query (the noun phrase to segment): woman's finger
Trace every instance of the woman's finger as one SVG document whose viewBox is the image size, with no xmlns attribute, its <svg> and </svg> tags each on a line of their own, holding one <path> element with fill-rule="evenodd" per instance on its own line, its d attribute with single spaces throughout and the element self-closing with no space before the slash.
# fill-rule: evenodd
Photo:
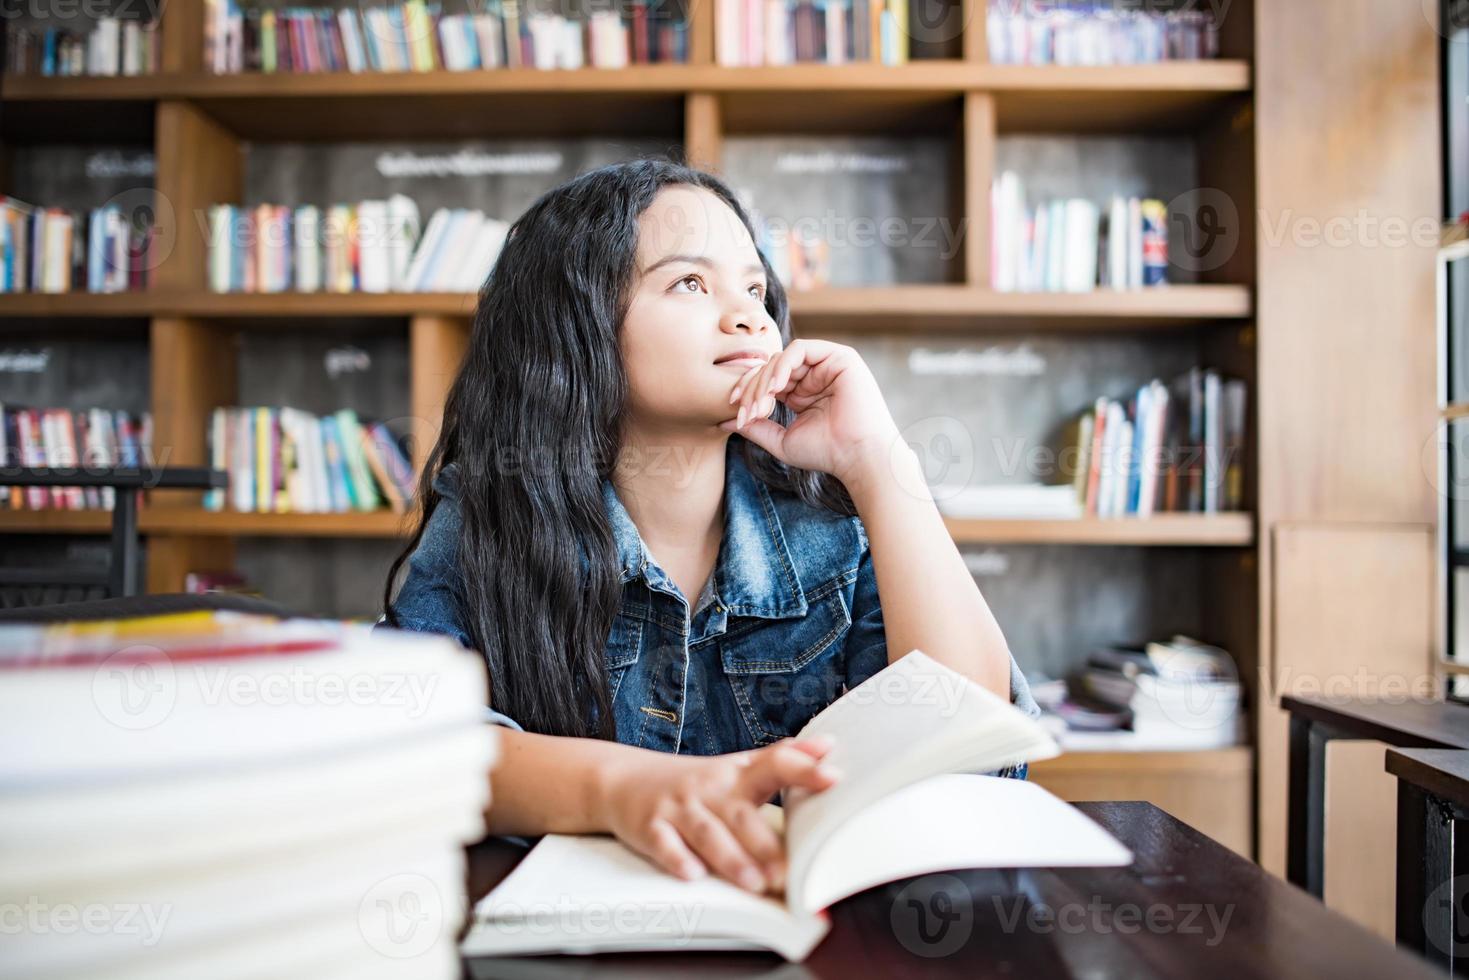
<svg viewBox="0 0 1469 980">
<path fill-rule="evenodd" d="M 748 369 L 741 377 L 732 389 L 729 401 L 732 405 L 739 398 L 744 389 L 746 384 L 751 377 L 762 369 L 763 365 L 758 365 Z"/>
<path fill-rule="evenodd" d="M 679 877 L 690 880 L 702 877 L 707 873 L 706 867 L 690 849 L 674 826 L 664 819 L 655 819 L 649 829 L 647 841 L 642 849 L 644 854 L 665 870 Z"/>
<path fill-rule="evenodd" d="M 784 883 L 785 853 L 781 838 L 762 815 L 758 808 L 746 801 L 731 800 L 721 811 L 721 815 L 747 853 L 760 865 L 767 884 L 772 890 L 779 889 Z"/>
<path fill-rule="evenodd" d="M 811 736 L 788 739 L 778 743 L 805 753 L 818 760 L 828 755 L 835 745 L 835 738 L 828 734 L 820 734 Z"/>
<path fill-rule="evenodd" d="M 756 751 L 741 777 L 752 799 L 762 802 L 778 791 L 788 787 L 799 787 L 814 791 L 823 790 L 833 785 L 841 776 L 835 768 L 786 742 L 782 742 Z"/>
<path fill-rule="evenodd" d="M 765 877 L 754 858 L 746 851 L 730 828 L 701 802 L 696 800 L 683 807 L 676 819 L 679 830 L 686 842 L 710 868 L 726 879 L 753 892 L 762 893 L 766 887 Z"/>
</svg>

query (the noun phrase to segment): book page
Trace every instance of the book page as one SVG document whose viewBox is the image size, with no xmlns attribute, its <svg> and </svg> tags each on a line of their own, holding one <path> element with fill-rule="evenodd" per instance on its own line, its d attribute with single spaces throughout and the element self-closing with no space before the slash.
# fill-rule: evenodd
<svg viewBox="0 0 1469 980">
<path fill-rule="evenodd" d="M 787 795 L 787 848 L 790 861 L 788 903 L 793 910 L 813 910 L 803 897 L 804 874 L 833 829 L 872 803 L 913 782 L 946 772 L 987 772 L 1015 762 L 1051 757 L 1060 751 L 1042 727 L 1011 704 L 916 649 L 844 695 L 815 717 L 799 735 L 831 734 L 836 744 L 825 760 L 844 773 L 840 783 L 818 794 L 792 789 Z"/>
<path fill-rule="evenodd" d="M 844 898 L 888 881 L 941 871 L 990 868 L 1123 866 L 1132 863 L 1132 852 L 1086 816 L 1036 784 L 1016 779 L 977 775 L 948 774 L 932 777 L 889 794 L 834 828 L 807 876 L 803 900 L 809 908 L 824 908 Z"/>
<path fill-rule="evenodd" d="M 466 955 L 506 955 L 528 952 L 586 952 L 636 949 L 748 948 L 752 945 L 772 949 L 793 960 L 802 959 L 830 927 L 824 917 L 792 915 L 778 898 L 753 894 L 713 875 L 690 881 L 668 874 L 612 837 L 589 835 L 546 835 L 508 877 L 475 906 L 476 925 L 462 947 Z"/>
</svg>

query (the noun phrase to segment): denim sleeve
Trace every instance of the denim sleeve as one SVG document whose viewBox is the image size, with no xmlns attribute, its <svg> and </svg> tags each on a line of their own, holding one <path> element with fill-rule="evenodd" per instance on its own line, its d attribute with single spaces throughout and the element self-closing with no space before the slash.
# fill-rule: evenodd
<svg viewBox="0 0 1469 980">
<path fill-rule="evenodd" d="M 865 532 L 857 520 L 863 546 L 854 592 L 851 612 L 852 624 L 845 646 L 847 688 L 855 687 L 888 665 L 888 654 L 883 615 L 877 589 L 877 583 Z M 1029 685 L 1014 658 L 1010 654 L 1010 701 L 1032 719 L 1038 718 L 1041 712 L 1031 693 Z M 1025 779 L 1028 773 L 1028 764 L 1020 763 L 997 771 L 996 775 Z"/>
<path fill-rule="evenodd" d="M 457 556 L 461 520 L 456 500 L 445 493 L 434 510 L 417 547 L 408 560 L 406 577 L 392 603 L 392 609 L 400 629 L 441 634 L 452 637 L 467 649 L 475 646 L 461 623 L 459 596 L 460 575 Z M 507 715 L 486 707 L 486 721 L 519 730 L 521 726 Z M 385 616 L 375 628 L 388 628 Z"/>
</svg>

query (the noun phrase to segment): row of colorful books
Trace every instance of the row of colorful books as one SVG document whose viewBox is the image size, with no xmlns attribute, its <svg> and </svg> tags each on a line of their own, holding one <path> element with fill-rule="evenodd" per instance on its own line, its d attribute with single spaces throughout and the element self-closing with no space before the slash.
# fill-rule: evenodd
<svg viewBox="0 0 1469 980">
<path fill-rule="evenodd" d="M 148 412 L 136 417 L 125 411 L 94 408 L 78 412 L 63 408 L 0 406 L 0 458 L 6 467 L 80 467 L 91 470 L 112 467 L 137 467 L 152 459 L 152 417 Z M 0 476 L 0 505 L 11 509 L 58 510 L 112 509 L 115 499 L 114 490 L 107 488 L 5 486 Z"/>
<path fill-rule="evenodd" d="M 9 74 L 53 76 L 131 76 L 155 73 L 159 70 L 161 43 L 157 20 L 122 19 L 116 16 L 101 16 L 84 32 L 37 24 L 9 23 L 6 27 L 5 70 Z"/>
<path fill-rule="evenodd" d="M 1100 517 L 1149 516 L 1158 512 L 1214 512 L 1242 510 L 1247 390 L 1244 380 L 1223 378 L 1217 371 L 1193 368 L 1167 385 L 1155 379 L 1125 400 L 1098 398 L 1093 409 L 1081 417 L 1075 425 L 1076 462 L 1073 487 L 1087 514 Z"/>
<path fill-rule="evenodd" d="M 82 289 L 99 294 L 146 289 L 151 227 L 137 227 L 118 205 L 110 205 L 85 212 L 34 206 L 12 197 L 0 197 L 0 293 L 32 292 L 61 293 Z"/>
<path fill-rule="evenodd" d="M 203 505 L 210 511 L 273 512 L 331 512 L 374 511 L 386 506 L 401 514 L 414 494 L 416 476 L 395 435 L 382 422 L 363 422 L 351 408 L 320 416 L 290 407 L 217 407 L 211 414 L 208 442 L 211 466 L 229 473 L 229 487 L 207 491 Z"/>
<path fill-rule="evenodd" d="M 391 72 L 531 67 L 535 68 L 622 67 L 632 63 L 687 61 L 687 23 L 651 0 L 629 0 L 626 16 L 617 10 L 597 10 L 584 17 L 533 9 L 519 0 L 492 0 L 475 13 L 445 14 L 439 5 L 410 0 L 392 6 L 244 8 L 235 0 L 206 0 L 205 63 L 214 73 L 265 72 Z"/>
<path fill-rule="evenodd" d="M 905 63 L 910 59 L 909 0 L 716 0 L 716 43 L 718 63 L 725 66 L 751 66 L 817 62 L 829 63 L 874 62 L 891 65 Z"/>
<path fill-rule="evenodd" d="M 1167 285 L 1169 257 L 1167 205 L 1157 200 L 1113 196 L 1105 209 L 1085 198 L 1058 199 L 1028 206 L 1022 181 L 1015 173 L 1006 171 L 995 183 L 992 196 L 991 233 L 991 270 L 994 289 L 1004 292 L 1089 292 L 1099 287 L 1123 290 Z"/>
<path fill-rule="evenodd" d="M 508 235 L 509 223 L 468 208 L 437 209 L 421 232 L 417 203 L 402 194 L 386 199 L 321 207 L 263 204 L 247 207 L 220 204 L 209 208 L 208 279 L 215 292 L 477 292 L 482 285 Z"/>
<path fill-rule="evenodd" d="M 986 27 L 989 59 L 994 64 L 1066 65 L 1085 66 L 1148 63 L 1175 60 L 1199 60 L 1219 57 L 1219 22 L 1213 12 L 1193 9 L 1118 9 L 1115 5 L 1091 0 L 1057 0 L 1039 4 L 1028 0 L 990 0 Z"/>
</svg>

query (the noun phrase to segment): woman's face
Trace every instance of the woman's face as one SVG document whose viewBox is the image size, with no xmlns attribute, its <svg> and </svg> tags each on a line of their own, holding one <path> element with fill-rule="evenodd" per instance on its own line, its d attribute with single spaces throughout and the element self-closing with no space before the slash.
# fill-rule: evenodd
<svg viewBox="0 0 1469 980">
<path fill-rule="evenodd" d="M 701 188 L 678 185 L 663 188 L 639 220 L 639 239 L 632 297 L 620 338 L 629 387 L 630 405 L 635 423 L 652 429 L 711 428 L 737 414 L 728 400 L 734 385 L 759 359 L 728 359 L 743 350 L 768 358 L 783 348 L 778 328 L 763 306 L 767 282 L 755 245 L 742 221 L 717 195 Z"/>
</svg>

